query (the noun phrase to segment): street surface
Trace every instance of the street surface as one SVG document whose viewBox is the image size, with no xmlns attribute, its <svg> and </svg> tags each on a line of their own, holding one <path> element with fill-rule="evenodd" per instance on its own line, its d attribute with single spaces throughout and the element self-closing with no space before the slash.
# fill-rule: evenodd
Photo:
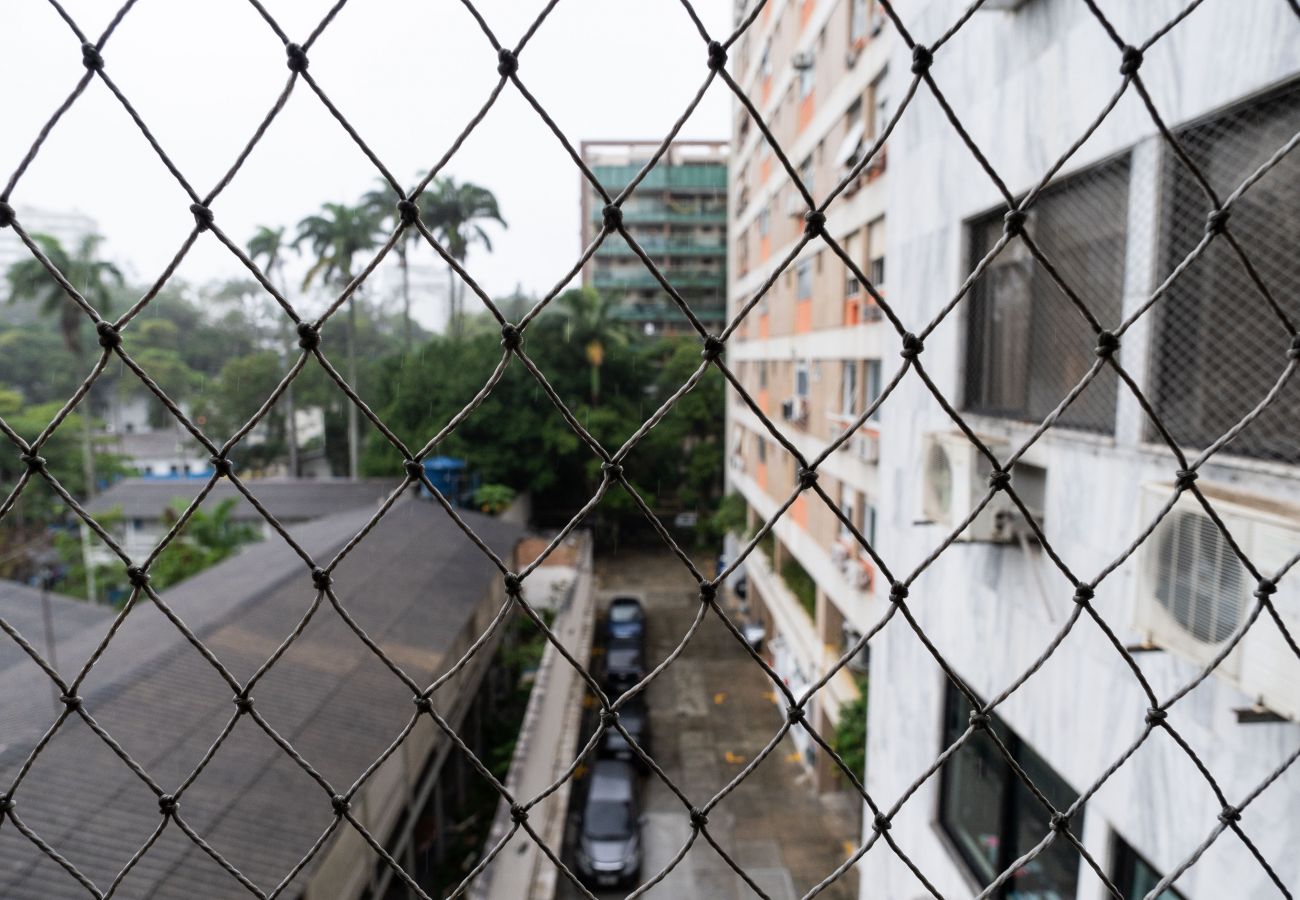
<svg viewBox="0 0 1300 900">
<path fill-rule="evenodd" d="M 648 686 L 653 757 L 685 795 L 700 806 L 740 772 L 779 729 L 784 718 L 773 701 L 771 682 L 714 615 L 709 615 L 683 654 Z M 815 796 L 791 738 L 787 736 L 771 755 L 709 814 L 708 832 L 773 900 L 796 900 L 843 862 L 858 840 L 858 804 L 846 795 Z M 648 622 L 647 663 L 654 667 L 681 641 L 698 609 L 697 590 L 686 568 L 667 553 L 623 553 L 596 559 L 601 611 L 611 592 L 639 593 L 646 605 Z M 655 900 L 744 900 L 757 896 L 704 840 L 700 838 L 667 878 L 644 895 Z M 669 864 L 691 835 L 687 809 L 653 773 L 644 781 L 643 879 L 648 879 Z M 851 871 L 818 896 L 830 900 L 857 900 L 857 875 Z M 566 900 L 582 896 L 561 876 L 557 896 Z M 600 899 L 625 897 L 630 889 L 596 894 Z M 571 841 L 577 816 L 571 806 L 569 836 Z M 696 564 L 711 574 L 711 564 L 701 558 Z M 565 861 L 572 866 L 571 848 L 566 846 Z"/>
</svg>

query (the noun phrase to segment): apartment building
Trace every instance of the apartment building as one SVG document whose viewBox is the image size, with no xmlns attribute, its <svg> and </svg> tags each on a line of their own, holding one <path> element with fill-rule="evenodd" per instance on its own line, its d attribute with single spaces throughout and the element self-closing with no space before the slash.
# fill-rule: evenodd
<svg viewBox="0 0 1300 900">
<path fill-rule="evenodd" d="M 1158 291 L 1205 235 L 1213 206 L 1132 88 L 1033 203 L 1024 228 L 1108 330 L 1160 297 L 1122 336 L 1117 358 L 1190 460 L 1212 445 L 1267 396 L 1288 366 L 1292 337 L 1258 289 L 1262 282 L 1291 322 L 1300 312 L 1300 155 L 1293 151 L 1231 201 L 1229 230 L 1254 266 L 1249 271 L 1222 237 L 1165 288 Z M 1095 793 L 1086 793 L 1143 731 L 1150 701 L 1110 638 L 1085 614 L 1046 662 L 998 706 L 993 724 L 1015 759 L 1058 809 L 1086 797 L 1069 826 L 1125 899 L 1145 897 L 1219 826 L 1223 801 L 1169 733 L 1158 728 Z M 1101 112 L 1121 83 L 1120 52 L 1083 2 L 1026 0 L 1007 10 L 979 10 L 936 55 L 931 75 L 1011 193 L 1024 197 Z M 1228 197 L 1300 132 L 1300 20 L 1286 4 L 1206 2 L 1147 49 L 1140 70 L 1155 107 L 1221 199 Z M 922 360 L 935 384 L 1003 461 L 1021 446 L 1096 361 L 1097 336 L 1038 262 L 1014 239 L 925 343 Z M 1063 562 L 1084 582 L 1106 573 L 1171 500 L 1181 465 L 1129 386 L 1107 368 L 1022 457 L 1011 478 Z M 974 695 L 989 701 L 1016 684 L 1076 613 L 1073 589 L 1019 515 L 999 495 L 911 586 L 908 605 L 920 628 Z M 1185 493 L 1137 550 L 1101 579 L 1092 602 L 1163 704 L 1193 682 L 1248 620 L 1257 583 L 1199 504 Z M 1004 199 L 923 85 L 891 136 L 887 193 L 889 298 L 912 330 L 934 318 L 1003 233 Z M 892 821 L 890 835 L 943 896 L 973 896 L 1051 833 L 1049 815 L 984 736 L 978 734 L 915 791 Z M 1240 804 L 1300 746 L 1300 665 L 1273 617 L 1265 612 L 1211 674 L 1170 708 L 1167 721 L 1187 740 L 1230 804 Z M 943 543 L 988 492 L 988 469 L 919 379 L 910 372 L 882 407 L 876 532 L 883 557 L 906 574 Z M 895 618 L 871 643 L 866 787 L 882 807 L 890 807 L 967 728 L 969 704 L 911 628 Z M 1270 577 L 1300 549 L 1300 393 L 1289 383 L 1262 415 L 1199 468 L 1198 484 L 1242 549 Z M 1300 888 L 1300 770 L 1293 766 L 1248 804 L 1240 824 L 1288 891 Z M 1244 841 L 1227 831 L 1159 898 L 1168 900 L 1282 896 Z M 1059 839 L 990 896 L 1002 898 L 1099 898 L 1113 896 L 1076 849 Z M 882 841 L 862 861 L 862 897 L 910 900 L 932 894 Z M 1172 2 L 1101 4 L 1123 40 L 1138 46 L 1186 7 Z M 929 0 L 898 5 L 917 40 L 932 41 L 964 14 L 966 0 Z M 1300 590 L 1293 572 L 1279 580 L 1272 600 L 1291 635 L 1300 634 Z M 912 55 L 897 43 L 890 49 L 895 91 L 906 87 Z M 883 341 L 886 379 L 902 365 L 893 333 Z M 785 374 L 768 362 L 772 402 L 789 390 Z M 735 483 L 762 501 L 760 473 Z"/>
<path fill-rule="evenodd" d="M 621 207 L 627 231 L 701 321 L 712 330 L 720 329 L 726 310 L 727 151 L 727 142 L 680 140 L 673 143 Z M 619 234 L 608 236 L 583 269 L 582 284 L 618 300 L 618 316 L 648 334 L 682 332 L 690 326 L 670 294 Z M 595 141 L 582 142 L 581 157 L 609 194 L 614 197 L 630 183 L 658 150 L 659 142 Z M 604 201 L 584 178 L 582 184 L 582 244 L 587 247 L 602 229 Z"/>
<path fill-rule="evenodd" d="M 827 213 L 827 228 L 881 295 L 890 293 L 885 255 L 888 146 L 863 168 L 858 165 L 891 115 L 887 80 L 892 30 L 875 0 L 768 2 L 731 52 L 734 74 L 818 203 L 855 169 L 859 171 Z M 729 342 L 728 361 L 757 405 L 809 459 L 817 456 L 880 395 L 883 355 L 896 358 L 876 303 L 857 276 L 820 241 L 811 242 L 759 300 Z M 821 677 L 877 618 L 875 567 L 833 513 L 816 496 L 801 496 L 746 562 L 749 615 L 764 627 L 769 661 L 796 693 Z M 746 109 L 735 103 L 732 133 L 729 310 L 732 317 L 752 300 L 801 238 L 807 205 Z M 751 529 L 774 512 L 794 489 L 797 465 L 738 394 L 728 397 L 728 486 L 745 497 Z M 881 487 L 878 475 L 879 425 L 873 419 L 820 467 L 820 483 L 857 527 L 873 542 Z M 812 700 L 810 720 L 823 736 L 833 732 L 842 708 L 860 697 L 866 655 L 841 672 Z M 822 788 L 836 785 L 828 760 L 799 728 L 792 732 Z"/>
</svg>

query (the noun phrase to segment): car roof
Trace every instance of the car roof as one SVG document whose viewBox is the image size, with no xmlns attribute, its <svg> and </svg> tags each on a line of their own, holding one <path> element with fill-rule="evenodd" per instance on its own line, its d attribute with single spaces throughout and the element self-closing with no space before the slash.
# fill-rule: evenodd
<svg viewBox="0 0 1300 900">
<path fill-rule="evenodd" d="M 640 663 L 642 656 L 640 648 L 632 645 L 615 645 L 608 648 L 606 657 L 607 665 L 614 664 L 625 666 Z"/>
<path fill-rule="evenodd" d="M 633 604 L 640 606 L 642 603 L 639 597 L 631 595 L 620 595 L 612 598 L 610 602 L 611 605 L 628 605 Z"/>
<path fill-rule="evenodd" d="M 592 770 L 588 799 L 622 801 L 631 800 L 636 776 L 629 762 L 618 760 L 602 760 L 597 761 Z"/>
</svg>

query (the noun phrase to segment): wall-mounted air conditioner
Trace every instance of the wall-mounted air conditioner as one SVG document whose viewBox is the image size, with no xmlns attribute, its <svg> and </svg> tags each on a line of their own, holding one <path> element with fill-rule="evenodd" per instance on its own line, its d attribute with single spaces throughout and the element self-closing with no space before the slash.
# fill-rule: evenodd
<svg viewBox="0 0 1300 900">
<path fill-rule="evenodd" d="M 921 461 L 922 517 L 928 522 L 952 529 L 965 520 L 988 492 L 992 465 L 961 431 L 931 433 L 924 438 Z M 956 539 L 964 541 L 987 541 L 1006 542 L 1015 539 L 1016 535 L 1008 520 L 1016 508 L 1004 492 L 998 492 Z M 999 459 L 1006 453 L 1006 444 L 996 439 L 980 436 L 982 440 Z"/>
<path fill-rule="evenodd" d="M 864 426 L 857 431 L 850 440 L 851 452 L 864 462 L 873 465 L 879 463 L 880 447 L 880 439 L 878 433 Z"/>
<path fill-rule="evenodd" d="M 806 398 L 795 396 L 783 401 L 781 408 L 781 414 L 783 419 L 788 422 L 799 423 L 806 421 L 808 414 L 808 403 Z"/>
<path fill-rule="evenodd" d="M 796 70 L 801 71 L 811 69 L 815 64 L 814 56 L 811 52 L 793 53 L 791 60 L 792 67 Z"/>
<path fill-rule="evenodd" d="M 1186 492 L 1140 547 L 1137 558 L 1137 597 L 1134 610 L 1134 627 L 1150 642 L 1200 666 L 1208 666 L 1225 648 L 1256 602 L 1256 584 L 1221 531 L 1192 494 Z M 1300 720 L 1300 663 L 1268 614 L 1261 615 L 1245 635 L 1213 672 L 1230 682 L 1255 701 L 1289 718 Z M 1277 571 L 1300 547 L 1300 509 L 1203 483 L 1199 486 L 1243 553 L 1267 576 Z M 1300 634 L 1300 590 L 1295 579 L 1281 578 L 1271 599 L 1292 635 Z M 1174 493 L 1172 484 L 1151 484 L 1142 487 L 1142 524 L 1150 521 Z"/>
<path fill-rule="evenodd" d="M 846 668 L 856 672 L 865 673 L 869 670 L 870 644 L 864 646 L 847 661 Z M 862 633 L 846 623 L 843 627 L 843 641 L 844 653 L 852 648 L 862 638 Z"/>
</svg>

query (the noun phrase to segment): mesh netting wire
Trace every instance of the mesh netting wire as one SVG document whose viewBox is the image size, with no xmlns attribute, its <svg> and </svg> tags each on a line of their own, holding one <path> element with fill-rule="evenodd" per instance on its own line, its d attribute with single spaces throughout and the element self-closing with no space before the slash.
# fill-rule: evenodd
<svg viewBox="0 0 1300 900">
<path fill-rule="evenodd" d="M 110 897 L 168 827 L 178 829 L 254 897 L 281 896 L 342 827 L 352 828 L 415 896 L 429 897 L 350 809 L 358 792 L 426 715 L 511 808 L 512 827 L 447 896 L 461 896 L 521 830 L 584 897 L 595 897 L 529 823 L 529 811 L 571 778 L 608 730 L 613 728 L 681 803 L 691 833 L 668 863 L 627 896 L 639 896 L 664 879 L 702 838 L 760 898 L 769 896 L 709 832 L 709 813 L 761 764 L 792 729 L 799 728 L 826 754 L 871 810 L 869 835 L 843 863 L 803 895 L 819 895 L 882 840 L 933 897 L 943 895 L 890 832 L 891 821 L 919 788 L 976 734 L 984 731 L 1013 773 L 1050 816 L 1050 829 L 977 896 L 991 897 L 1021 868 L 1058 841 L 1073 846 L 1113 898 L 1124 896 L 1070 826 L 1072 817 L 1155 731 L 1163 731 L 1183 750 L 1222 806 L 1202 841 L 1146 895 L 1154 898 L 1191 866 L 1227 830 L 1242 842 L 1283 896 L 1292 895 L 1241 825 L 1241 812 L 1300 757 L 1299 747 L 1250 792 L 1229 798 L 1200 757 L 1168 719 L 1168 710 L 1214 671 L 1262 615 L 1271 618 L 1298 659 L 1300 650 L 1271 598 L 1300 555 L 1271 573 L 1258 569 L 1196 483 L 1198 470 L 1270 407 L 1293 375 L 1300 355 L 1300 335 L 1232 231 L 1231 207 L 1300 142 L 1294 135 L 1229 194 L 1221 197 L 1162 117 L 1141 75 L 1144 54 L 1201 4 L 1194 0 L 1142 43 L 1129 44 L 1093 0 L 1081 0 L 1115 47 L 1118 86 L 1090 124 L 1018 201 L 956 115 L 930 71 L 934 59 L 984 3 L 973 1 L 939 37 L 926 43 L 911 34 L 889 0 L 879 0 L 891 26 L 912 54 L 911 77 L 904 95 L 868 150 L 820 203 L 810 193 L 758 109 L 727 69 L 728 51 L 753 24 L 769 0 L 755 2 L 726 37 L 711 36 L 689 0 L 680 3 L 700 37 L 700 65 L 707 73 L 690 103 L 631 182 L 611 197 L 521 78 L 521 56 L 559 0 L 551 0 L 513 46 L 505 46 L 470 0 L 462 0 L 494 54 L 499 79 L 475 115 L 417 185 L 406 191 L 310 72 L 310 50 L 348 0 L 338 0 L 301 43 L 294 43 L 259 0 L 248 1 L 285 47 L 289 78 L 226 174 L 204 195 L 191 185 L 110 75 L 110 38 L 136 1 L 126 1 L 97 39 L 87 36 L 57 0 L 49 0 L 78 42 L 86 71 L 37 135 L 0 195 L 0 227 L 10 228 L 95 326 L 101 350 L 88 376 L 40 433 L 29 441 L 0 418 L 0 429 L 26 466 L 0 504 L 1 519 L 35 479 L 46 484 L 125 566 L 132 590 L 105 636 L 72 678 L 66 680 L 10 622 L 0 625 L 58 689 L 63 707 L 0 795 L 0 827 L 12 827 L 96 898 Z M 806 206 L 803 234 L 720 332 L 712 335 L 623 224 L 621 207 L 661 158 L 713 82 L 721 81 L 753 122 Z M 156 282 L 117 320 L 106 320 L 42 251 L 8 201 L 60 118 L 97 79 L 111 92 L 189 199 L 195 224 Z M 562 279 L 518 323 L 510 323 L 482 288 L 421 221 L 416 202 L 509 85 L 526 100 L 605 204 L 602 229 Z M 224 232 L 212 208 L 300 83 L 315 95 L 392 189 L 400 221 L 377 252 L 319 317 L 305 320 L 259 267 Z M 1150 295 L 1123 320 L 1110 326 L 1099 319 L 1024 225 L 1034 202 L 1129 91 L 1137 94 L 1170 152 L 1213 209 L 1201 237 Z M 912 329 L 826 228 L 826 210 L 874 160 L 919 91 L 927 91 L 1007 204 L 1002 232 L 935 318 Z M 501 325 L 502 358 L 478 394 L 417 450 L 405 445 L 336 369 L 320 346 L 326 327 L 408 230 L 415 229 Z M 900 341 L 902 363 L 875 400 L 817 457 L 808 459 L 762 410 L 725 362 L 726 342 L 807 244 L 822 241 L 871 296 Z M 693 374 L 619 448 L 606 448 L 581 424 L 525 350 L 528 327 L 613 232 L 625 240 L 702 340 L 702 360 Z M 1020 241 L 1096 337 L 1095 361 L 1011 456 L 999 460 L 939 389 L 922 363 L 926 339 L 970 294 L 977 279 L 1012 241 Z M 522 584 L 612 488 L 624 491 L 700 587 L 694 620 L 667 657 L 624 694 L 612 698 L 559 640 L 522 593 Z M 161 291 L 195 242 L 207 233 L 229 249 L 296 326 L 300 353 L 275 390 L 240 429 L 223 441 L 208 435 L 130 354 L 130 324 Z M 513 363 L 524 367 L 603 469 L 599 489 L 535 559 L 514 572 L 429 480 L 420 462 L 483 402 Z M 1189 458 L 1117 355 L 1128 329 L 1171 292 L 1183 274 L 1211 246 L 1226 248 L 1243 266 L 1274 322 L 1279 341 L 1275 376 L 1266 394 L 1195 457 Z M 721 574 L 706 579 L 631 484 L 622 467 L 630 452 L 713 367 L 799 467 L 795 487 Z M 428 685 L 416 681 L 364 631 L 333 586 L 332 571 L 363 542 L 405 490 L 418 482 L 500 572 L 507 596 L 487 628 L 448 670 Z M 1111 372 L 1134 398 L 1178 464 L 1173 491 L 1158 513 L 1117 557 L 1090 578 L 1072 571 L 1015 488 L 1012 468 L 1103 372 Z M 797 696 L 746 641 L 718 600 L 718 588 L 802 494 L 819 496 L 889 583 L 887 612 L 817 680 Z M 909 588 L 1001 492 L 1024 517 L 1050 561 L 1074 587 L 1072 612 L 1032 664 L 986 703 L 976 698 L 913 616 Z M 403 479 L 359 532 L 330 559 L 314 559 L 264 505 L 233 467 L 230 454 L 263 419 L 304 367 L 315 364 L 404 459 Z M 818 482 L 818 468 L 876 412 L 905 377 L 916 377 L 993 470 L 984 497 L 911 572 L 896 572 Z M 155 548 L 144 559 L 133 559 L 48 468 L 39 452 L 116 357 L 210 455 L 214 472 Z M 240 681 L 150 584 L 149 569 L 221 479 L 227 479 L 299 558 L 315 598 L 286 638 L 249 679 Z M 1194 497 L 1255 583 L 1255 603 L 1210 664 L 1169 697 L 1159 698 L 1114 630 L 1091 602 L 1099 585 L 1143 544 L 1184 493 Z M 434 694 L 481 650 L 515 610 L 527 616 L 600 701 L 599 727 L 558 779 L 535 797 L 513 797 L 433 706 Z M 752 760 L 710 798 L 689 798 L 619 722 L 619 710 L 677 659 L 708 616 L 721 622 L 778 691 L 787 708 L 786 721 Z M 968 726 L 898 797 L 876 799 L 806 718 L 809 700 L 896 617 L 911 630 L 973 708 Z M 990 715 L 1040 669 L 1083 618 L 1101 631 L 1150 703 L 1141 732 L 1067 808 L 1055 808 L 990 726 Z M 100 723 L 78 692 L 133 608 L 152 603 L 232 690 L 234 712 L 187 777 L 174 787 L 161 785 Z M 415 710 L 387 747 L 349 786 L 331 783 L 258 711 L 252 691 L 327 603 L 412 696 Z M 219 751 L 240 718 L 252 720 L 318 787 L 334 819 L 276 886 L 257 885 L 186 821 L 184 793 Z M 109 883 L 98 885 L 24 821 L 18 802 L 34 763 L 64 724 L 75 715 L 157 796 L 160 817 L 156 828 Z"/>
</svg>

